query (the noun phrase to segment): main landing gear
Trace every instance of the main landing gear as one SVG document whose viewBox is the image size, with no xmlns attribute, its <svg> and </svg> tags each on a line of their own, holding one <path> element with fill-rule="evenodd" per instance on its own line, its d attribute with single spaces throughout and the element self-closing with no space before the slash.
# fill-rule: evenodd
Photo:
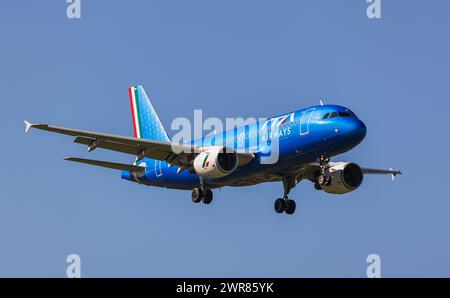
<svg viewBox="0 0 450 298">
<path fill-rule="evenodd" d="M 200 177 L 200 187 L 196 188 L 193 189 L 192 194 L 192 200 L 194 203 L 198 203 L 201 201 L 205 204 L 209 204 L 212 202 L 213 198 L 213 194 L 211 190 L 207 189 L 204 185 L 204 179 Z"/>
<path fill-rule="evenodd" d="M 209 204 L 211 203 L 213 198 L 213 194 L 211 190 L 208 189 L 194 188 L 192 192 L 192 200 L 194 203 L 198 203 L 202 201 L 205 204 Z"/>
<path fill-rule="evenodd" d="M 294 200 L 288 198 L 288 195 L 291 189 L 295 187 L 297 183 L 296 179 L 293 177 L 288 176 L 283 178 L 284 196 L 275 200 L 274 207 L 276 213 L 281 213 L 285 212 L 285 213 L 290 215 L 294 213 L 296 209 L 296 204 Z"/>
<path fill-rule="evenodd" d="M 274 206 L 275 212 L 280 213 L 287 212 L 285 213 L 290 215 L 294 213 L 296 208 L 296 204 L 295 201 L 286 197 L 287 198 L 280 198 L 276 199 Z"/>
</svg>

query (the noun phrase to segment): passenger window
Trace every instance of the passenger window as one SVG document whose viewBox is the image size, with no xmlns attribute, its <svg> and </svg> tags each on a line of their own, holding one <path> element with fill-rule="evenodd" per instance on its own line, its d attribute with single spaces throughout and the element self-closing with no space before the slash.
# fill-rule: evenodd
<svg viewBox="0 0 450 298">
<path fill-rule="evenodd" d="M 331 113 L 330 118 L 329 116 L 330 119 L 338 116 L 337 112 L 332 112 L 334 113 Z"/>
<path fill-rule="evenodd" d="M 322 120 L 326 120 L 328 117 L 330 113 L 326 113 L 323 117 Z"/>
</svg>

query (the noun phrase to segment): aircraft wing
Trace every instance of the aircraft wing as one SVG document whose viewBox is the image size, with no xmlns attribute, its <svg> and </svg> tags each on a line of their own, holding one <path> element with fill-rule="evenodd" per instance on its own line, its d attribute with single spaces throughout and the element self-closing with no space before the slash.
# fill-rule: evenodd
<svg viewBox="0 0 450 298">
<path fill-rule="evenodd" d="M 31 124 L 25 120 L 26 132 L 31 128 L 53 132 L 68 135 L 75 137 L 74 141 L 75 143 L 87 145 L 89 152 L 94 150 L 100 148 L 133 155 L 139 160 L 145 157 L 165 161 L 171 165 L 176 165 L 185 169 L 191 168 L 193 160 L 197 154 L 206 148 L 189 144 L 179 144 L 168 142 L 128 137 L 110 134 L 53 126 L 46 124 Z M 254 154 L 246 152 L 235 152 L 238 154 L 239 166 L 249 163 L 254 158 Z M 176 152 L 182 152 L 177 154 Z"/>
<path fill-rule="evenodd" d="M 384 170 L 386 169 L 380 169 L 364 168 L 362 167 L 361 169 L 364 175 L 365 174 L 390 174 L 395 176 L 403 173 L 399 170 L 390 169 Z"/>
<path fill-rule="evenodd" d="M 313 162 L 315 163 L 311 163 L 299 171 L 297 174 L 303 178 L 311 180 L 313 179 L 314 173 L 320 170 L 320 164 L 317 162 Z M 371 168 L 361 167 L 362 173 L 366 175 L 367 174 L 382 174 L 391 175 L 392 179 L 394 179 L 396 175 L 402 174 L 403 173 L 399 170 L 389 169 L 377 169 Z M 330 162 L 329 166 L 332 166 L 336 164 L 335 162 Z"/>
<path fill-rule="evenodd" d="M 253 185 L 258 183 L 269 182 L 281 181 L 286 177 L 291 185 L 295 185 L 304 179 L 312 181 L 316 178 L 315 177 L 320 170 L 320 165 L 317 161 L 309 164 L 294 164 L 287 168 L 286 173 L 269 173 L 257 174 L 249 176 L 247 175 L 240 177 L 236 178 L 231 186 L 244 186 Z M 384 174 L 391 175 L 393 179 L 397 174 L 402 174 L 402 172 L 398 170 L 388 169 L 373 169 L 361 167 L 363 174 Z M 330 165 L 334 165 L 336 163 L 330 162 Z"/>
</svg>

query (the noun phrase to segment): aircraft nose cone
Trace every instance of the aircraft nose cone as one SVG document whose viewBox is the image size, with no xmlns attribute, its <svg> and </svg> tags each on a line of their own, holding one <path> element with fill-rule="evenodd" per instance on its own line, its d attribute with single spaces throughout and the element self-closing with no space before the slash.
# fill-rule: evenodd
<svg viewBox="0 0 450 298">
<path fill-rule="evenodd" d="M 354 140 L 358 142 L 362 141 L 366 135 L 367 129 L 365 125 L 361 120 L 357 119 L 346 119 L 346 121 L 343 121 L 341 127 L 342 132 L 346 137 Z"/>
<path fill-rule="evenodd" d="M 358 119 L 354 119 L 352 126 L 351 133 L 355 135 L 355 137 L 361 141 L 362 140 L 365 138 L 367 131 L 367 129 L 365 125 L 362 121 Z"/>
</svg>

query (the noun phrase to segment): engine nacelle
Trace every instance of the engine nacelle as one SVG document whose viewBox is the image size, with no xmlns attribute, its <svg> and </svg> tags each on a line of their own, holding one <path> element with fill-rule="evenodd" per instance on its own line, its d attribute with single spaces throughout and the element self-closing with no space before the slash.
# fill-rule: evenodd
<svg viewBox="0 0 450 298">
<path fill-rule="evenodd" d="M 325 192 L 333 194 L 344 194 L 352 191 L 358 188 L 362 183 L 364 175 L 359 165 L 355 163 L 349 162 L 339 162 L 335 163 L 330 163 L 330 167 L 326 171 L 327 176 L 331 177 L 331 183 L 328 185 L 322 185 L 321 187 Z"/>
<path fill-rule="evenodd" d="M 211 147 L 204 151 L 198 154 L 194 160 L 193 165 L 195 172 L 200 176 L 207 178 L 220 178 L 225 176 L 233 172 L 236 168 L 238 164 L 238 157 L 236 153 L 230 149 L 227 149 L 223 147 L 215 146 L 216 147 Z"/>
</svg>

